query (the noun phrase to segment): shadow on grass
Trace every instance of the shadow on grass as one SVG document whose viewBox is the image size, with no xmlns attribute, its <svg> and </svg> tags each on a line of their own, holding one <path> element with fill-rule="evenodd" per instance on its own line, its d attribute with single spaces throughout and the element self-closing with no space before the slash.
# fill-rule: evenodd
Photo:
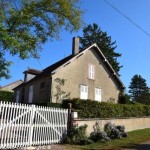
<svg viewBox="0 0 150 150">
<path fill-rule="evenodd" d="M 150 150 L 150 143 L 144 143 L 142 144 L 133 144 L 130 146 L 122 146 L 122 149 L 126 149 L 127 150 L 127 149 L 131 150 L 129 149 L 140 150 Z"/>
<path fill-rule="evenodd" d="M 82 148 L 79 150 L 150 150 L 150 143 L 136 144 L 131 143 L 127 146 L 121 146 L 115 147 L 117 146 L 110 148 L 112 147 L 107 146 L 109 147 L 105 146 L 104 148 L 102 147 L 98 148 L 98 147 L 93 148 L 95 147 L 92 148 L 88 147 L 90 148 L 85 147 L 87 148 Z"/>
</svg>

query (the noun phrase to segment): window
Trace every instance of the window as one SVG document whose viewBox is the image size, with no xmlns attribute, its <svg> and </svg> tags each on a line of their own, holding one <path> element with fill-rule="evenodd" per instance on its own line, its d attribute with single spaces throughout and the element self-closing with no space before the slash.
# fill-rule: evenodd
<svg viewBox="0 0 150 150">
<path fill-rule="evenodd" d="M 94 65 L 91 65 L 90 63 L 88 70 L 89 75 L 89 79 L 94 79 L 95 73 L 95 69 Z"/>
<path fill-rule="evenodd" d="M 101 102 L 101 89 L 97 88 L 95 88 L 95 100 Z"/>
<path fill-rule="evenodd" d="M 80 99 L 88 99 L 88 86 L 82 85 L 80 85 Z"/>
<path fill-rule="evenodd" d="M 40 89 L 44 89 L 45 87 L 45 82 L 41 82 L 40 87 Z"/>
<path fill-rule="evenodd" d="M 17 91 L 16 94 L 16 103 L 20 103 L 19 102 L 20 91 Z"/>
</svg>

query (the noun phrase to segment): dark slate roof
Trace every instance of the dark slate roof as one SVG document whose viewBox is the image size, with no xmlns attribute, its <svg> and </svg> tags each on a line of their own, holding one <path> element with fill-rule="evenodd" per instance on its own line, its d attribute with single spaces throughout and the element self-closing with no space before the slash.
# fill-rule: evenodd
<svg viewBox="0 0 150 150">
<path fill-rule="evenodd" d="M 60 66 L 62 65 L 74 57 L 73 55 L 70 55 L 61 60 L 55 63 L 41 71 L 37 70 L 39 71 L 35 73 L 39 73 L 35 75 L 38 75 L 36 76 L 32 79 L 25 83 L 20 84 L 20 85 L 13 89 L 13 90 L 17 88 L 21 87 L 27 84 L 40 78 L 44 76 L 49 75 L 49 74 Z M 33 73 L 33 70 L 36 71 L 34 70 L 38 71 L 35 69 L 30 69 L 22 73 L 28 72 L 29 73 Z"/>
<path fill-rule="evenodd" d="M 102 56 L 102 59 L 107 60 L 103 53 L 101 51 L 96 44 L 94 44 L 90 46 L 85 49 L 81 50 L 78 54 L 74 56 L 72 55 L 70 55 L 63 59 L 55 63 L 44 69 L 32 79 L 25 83 L 23 83 L 17 87 L 13 89 L 15 89 L 18 88 L 27 84 L 40 78 L 51 74 L 54 70 L 66 63 L 75 57 L 82 54 L 82 52 L 85 53 L 83 52 L 91 48 L 97 49 L 99 52 L 101 58 Z M 104 61 L 105 65 L 106 65 L 113 75 L 115 79 L 122 88 L 125 89 L 125 86 L 124 85 L 119 78 L 117 74 L 112 67 L 108 61 Z"/>
<path fill-rule="evenodd" d="M 42 74 L 47 74 L 48 73 L 49 74 L 50 73 L 65 63 L 74 57 L 75 56 L 72 55 L 68 56 L 65 58 L 57 62 L 46 68 L 42 71 Z"/>
</svg>

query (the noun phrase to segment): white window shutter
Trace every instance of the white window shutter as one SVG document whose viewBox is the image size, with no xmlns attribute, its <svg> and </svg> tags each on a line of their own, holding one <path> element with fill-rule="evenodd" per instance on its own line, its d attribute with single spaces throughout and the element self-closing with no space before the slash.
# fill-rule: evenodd
<svg viewBox="0 0 150 150">
<path fill-rule="evenodd" d="M 89 73 L 88 71 L 89 77 L 89 79 L 94 79 L 95 77 L 95 69 L 94 65 L 89 65 L 89 70 L 88 68 Z"/>
<path fill-rule="evenodd" d="M 95 69 L 93 65 L 91 65 L 91 78 L 94 79 Z"/>
<path fill-rule="evenodd" d="M 80 99 L 88 99 L 88 86 L 82 85 L 80 85 Z"/>
<path fill-rule="evenodd" d="M 101 94 L 102 96 L 101 89 L 97 88 L 95 88 L 95 89 L 95 100 L 101 102 L 101 96 L 102 98 Z"/>
</svg>

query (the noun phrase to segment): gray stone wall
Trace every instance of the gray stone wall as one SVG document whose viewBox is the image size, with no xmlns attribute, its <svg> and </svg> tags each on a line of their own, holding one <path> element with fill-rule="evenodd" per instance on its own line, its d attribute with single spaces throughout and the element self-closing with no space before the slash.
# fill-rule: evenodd
<svg viewBox="0 0 150 150">
<path fill-rule="evenodd" d="M 76 119 L 75 121 L 78 126 L 80 126 L 86 124 L 88 125 L 87 130 L 87 135 L 91 135 L 89 134 L 94 131 L 94 130 L 93 126 L 94 127 L 96 123 L 98 123 L 102 131 L 104 126 L 107 122 L 115 123 L 113 124 L 117 125 L 121 125 L 125 126 L 125 131 L 128 131 L 126 132 L 140 129 L 149 128 L 150 126 L 150 117 L 144 117 L 142 118 L 130 118 L 114 119 Z"/>
</svg>

